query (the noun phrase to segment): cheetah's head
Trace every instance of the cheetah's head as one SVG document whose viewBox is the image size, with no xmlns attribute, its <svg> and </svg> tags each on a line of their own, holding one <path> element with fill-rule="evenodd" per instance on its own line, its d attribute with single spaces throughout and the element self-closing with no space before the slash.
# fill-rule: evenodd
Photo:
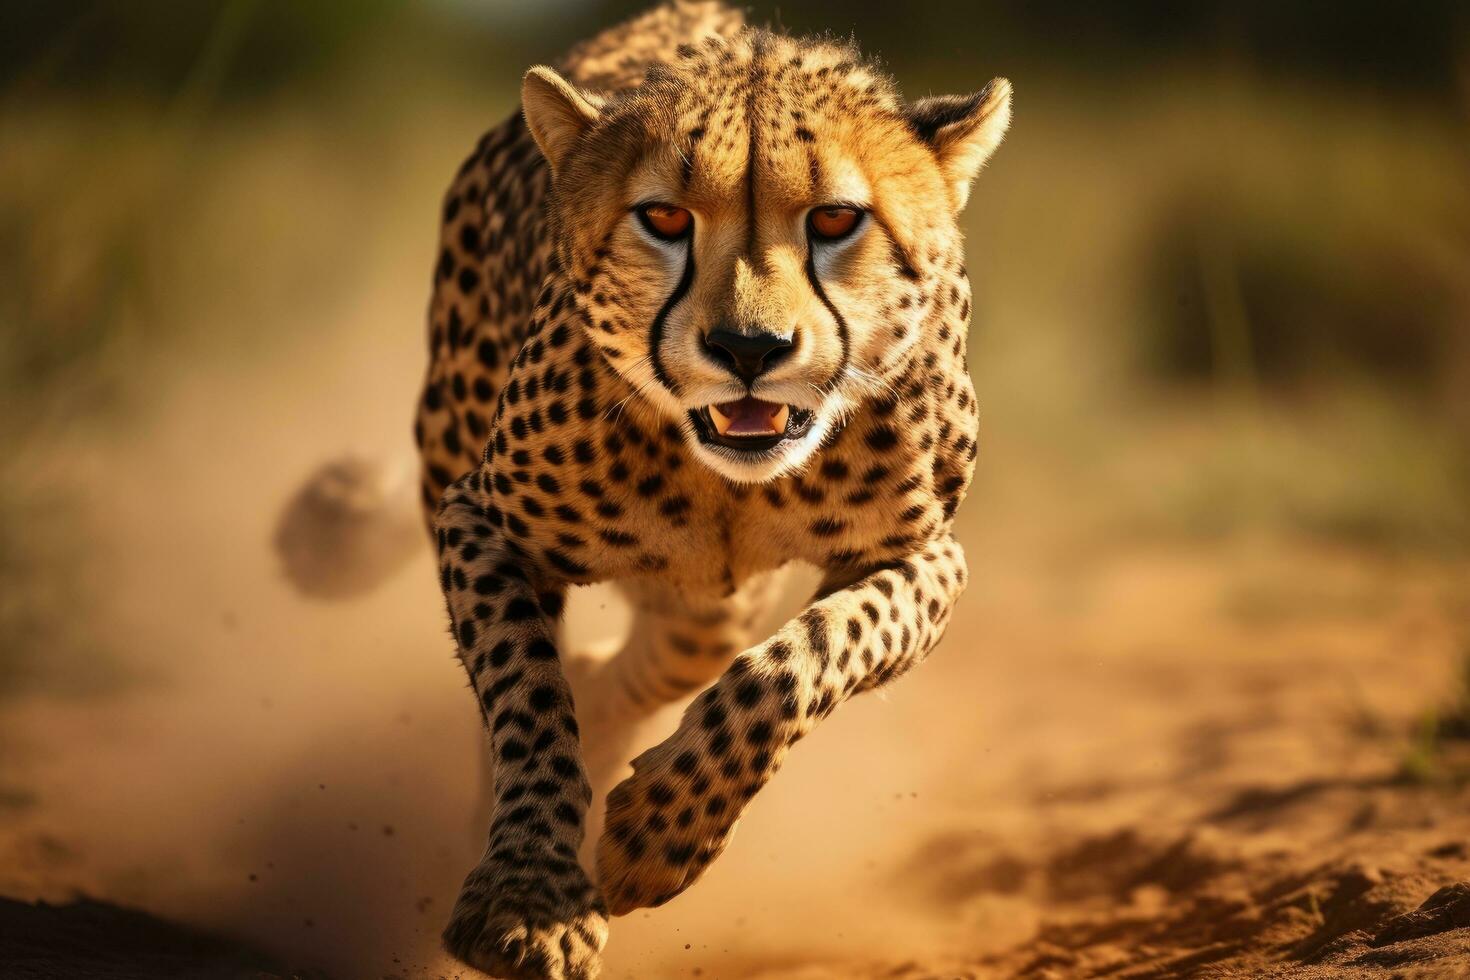
<svg viewBox="0 0 1470 980">
<path fill-rule="evenodd" d="M 553 172 L 552 236 L 588 334 L 635 391 L 678 421 L 697 458 L 734 481 L 762 482 L 797 469 L 903 365 L 909 354 L 948 319 L 962 333 L 970 308 L 937 284 L 960 273 L 958 218 L 975 175 L 1000 143 L 1010 120 L 1010 85 L 998 78 L 972 96 L 929 98 L 905 105 L 890 83 L 845 47 L 749 31 L 682 47 L 676 61 L 650 69 L 641 86 L 608 100 L 576 87 L 546 67 L 531 70 L 522 87 L 525 119 Z"/>
</svg>

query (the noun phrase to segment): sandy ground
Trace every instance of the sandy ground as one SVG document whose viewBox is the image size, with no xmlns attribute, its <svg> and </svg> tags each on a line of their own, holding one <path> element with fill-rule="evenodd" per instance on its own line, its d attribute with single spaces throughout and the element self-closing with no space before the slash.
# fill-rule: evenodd
<svg viewBox="0 0 1470 980">
<path fill-rule="evenodd" d="M 1460 784 L 1401 778 L 1414 720 L 1448 696 L 1470 623 L 1470 571 L 1463 566 L 1278 542 L 1230 540 L 1208 545 L 1079 542 L 1048 515 L 1049 500 L 983 476 L 963 517 L 974 580 L 943 646 L 892 692 L 850 703 L 801 746 L 751 808 L 728 852 L 696 887 L 667 907 L 614 921 L 605 975 L 612 978 L 1077 977 L 1470 977 L 1470 795 Z M 330 604 L 300 598 L 284 582 L 268 545 L 279 505 L 329 447 L 408 459 L 407 418 L 421 356 L 416 330 L 378 331 L 354 343 L 304 333 L 280 352 L 229 365 L 159 364 L 156 405 L 124 435 L 77 439 L 65 463 L 89 520 L 90 576 L 100 647 L 123 662 L 132 681 L 91 698 L 30 695 L 0 706 L 10 800 L 0 811 L 0 895 L 62 903 L 79 893 L 236 938 L 265 953 L 176 976 L 247 976 L 319 970 L 337 978 L 461 976 L 436 950 L 436 937 L 480 834 L 471 824 L 478 724 L 445 633 L 427 550 L 371 596 Z M 19 957 L 16 936 L 78 935 L 66 913 L 6 904 L 1 956 Z M 570 627 L 582 643 L 619 629 L 623 614 L 604 593 L 576 597 Z M 1004 465 L 1003 445 L 981 465 Z"/>
</svg>

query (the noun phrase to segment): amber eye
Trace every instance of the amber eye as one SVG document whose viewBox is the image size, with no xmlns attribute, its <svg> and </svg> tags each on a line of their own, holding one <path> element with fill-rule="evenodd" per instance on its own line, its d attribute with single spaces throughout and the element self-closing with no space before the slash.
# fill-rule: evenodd
<svg viewBox="0 0 1470 980">
<path fill-rule="evenodd" d="M 819 238 L 833 240 L 845 237 L 856 228 L 862 216 L 863 212 L 855 208 L 843 206 L 818 207 L 809 214 L 809 223 L 812 233 Z"/>
<path fill-rule="evenodd" d="M 646 227 L 658 237 L 667 240 L 677 240 L 686 236 L 692 226 L 692 215 L 687 209 L 665 204 L 649 204 L 639 208 L 638 213 Z"/>
</svg>

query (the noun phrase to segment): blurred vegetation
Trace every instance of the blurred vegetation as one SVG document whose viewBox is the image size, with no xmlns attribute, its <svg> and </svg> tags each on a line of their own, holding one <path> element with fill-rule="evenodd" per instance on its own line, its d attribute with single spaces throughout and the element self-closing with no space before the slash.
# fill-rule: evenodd
<svg viewBox="0 0 1470 980">
<path fill-rule="evenodd" d="M 1459 556 L 1470 546 L 1470 102 L 1470 6 L 1429 0 L 1387 13 L 1380 3 L 1041 3 L 758 4 L 753 14 L 796 30 L 853 32 L 915 94 L 976 88 L 995 73 L 1012 76 L 1018 91 L 1014 134 L 982 182 L 967 220 L 978 291 L 973 365 L 984 399 L 990 457 L 1020 479 L 983 467 L 978 494 L 1024 478 L 1028 496 L 1107 538 L 1294 535 Z M 512 108 L 521 71 L 643 4 L 566 0 L 306 0 L 0 0 L 0 596 L 0 689 L 43 674 L 68 646 L 44 625 L 82 598 L 78 579 L 51 574 L 74 549 L 58 516 L 56 451 L 83 432 L 125 425 L 154 396 L 163 361 L 255 356 L 281 341 L 281 325 L 307 309 L 336 325 L 372 254 L 417 257 L 428 281 L 434 198 L 478 133 Z"/>
<path fill-rule="evenodd" d="M 1459 673 L 1445 703 L 1420 715 L 1401 762 L 1399 778 L 1410 783 L 1432 785 L 1463 786 L 1470 782 L 1470 647 L 1466 647 L 1461 659 Z"/>
<path fill-rule="evenodd" d="M 1470 644 L 1467 644 L 1461 659 L 1460 674 L 1450 699 L 1438 721 L 1439 732 L 1442 737 L 1466 741 L 1470 741 Z"/>
</svg>

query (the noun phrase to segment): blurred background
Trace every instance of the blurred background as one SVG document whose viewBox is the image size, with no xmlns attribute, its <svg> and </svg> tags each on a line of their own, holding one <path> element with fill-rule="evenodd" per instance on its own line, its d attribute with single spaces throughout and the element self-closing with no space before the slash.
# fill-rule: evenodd
<svg viewBox="0 0 1470 980">
<path fill-rule="evenodd" d="M 666 910 L 616 923 L 609 964 L 632 976 L 738 976 L 857 960 L 989 956 L 1001 976 L 1045 938 L 1066 976 L 1112 954 L 1046 930 L 1060 904 L 1138 897 L 1131 868 L 1211 828 L 1209 875 L 1157 885 L 1175 897 L 1234 868 L 1246 881 L 1272 873 L 1236 853 L 1268 822 L 1303 850 L 1349 840 L 1415 905 L 1390 857 L 1463 810 L 1470 718 L 1470 7 L 1454 0 L 1316 3 L 806 2 L 754 5 L 751 20 L 857 37 L 911 96 L 973 90 L 998 73 L 1016 85 L 1013 132 L 978 184 L 965 219 L 977 301 L 970 356 L 983 410 L 980 472 L 960 520 L 977 578 L 942 650 L 886 704 L 853 705 L 795 755 L 710 878 Z M 315 464 L 348 448 L 412 468 L 411 425 L 440 194 L 479 134 L 515 109 L 520 74 L 644 5 L 583 0 L 143 0 L 0 1 L 0 895 L 58 900 L 79 890 L 248 938 L 273 954 L 349 976 L 430 970 L 435 935 L 466 862 L 476 720 L 450 657 L 427 556 L 373 599 L 329 607 L 294 597 L 275 568 L 268 541 L 280 504 Z M 1125 870 L 1080 898 L 1056 883 L 1086 841 Z M 797 818 L 816 807 L 852 815 L 834 835 Z M 1292 816 L 1240 803 L 1283 791 Z M 1448 851 L 1426 876 L 1470 877 Z"/>
</svg>

